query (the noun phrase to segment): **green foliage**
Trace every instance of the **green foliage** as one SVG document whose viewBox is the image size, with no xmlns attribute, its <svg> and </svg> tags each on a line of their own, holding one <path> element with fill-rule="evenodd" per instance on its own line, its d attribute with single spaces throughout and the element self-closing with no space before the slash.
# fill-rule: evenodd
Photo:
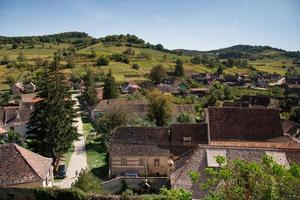
<svg viewBox="0 0 300 200">
<path fill-rule="evenodd" d="M 34 192 L 36 199 L 51 200 L 86 200 L 88 199 L 85 193 L 79 189 L 75 188 L 68 189 L 64 189 L 46 188 L 36 188 L 38 189 L 34 189 Z"/>
<path fill-rule="evenodd" d="M 20 142 L 21 136 L 18 132 L 11 130 L 9 132 L 8 130 L 7 137 L 7 141 L 5 142 L 10 143 L 15 143 L 19 144 Z"/>
<path fill-rule="evenodd" d="M 184 111 L 182 114 L 181 112 L 177 118 L 177 122 L 182 123 L 191 123 L 193 121 L 191 117 L 188 113 L 184 113 Z"/>
<path fill-rule="evenodd" d="M 298 123 L 300 123 L 300 106 L 295 106 L 297 107 L 293 107 L 291 111 L 291 113 L 289 119 Z"/>
<path fill-rule="evenodd" d="M 165 196 L 167 199 L 172 200 L 190 200 L 192 199 L 192 195 L 191 192 L 187 191 L 183 189 L 171 189 L 169 190 L 165 188 L 161 188 L 160 191 L 160 195 Z"/>
<path fill-rule="evenodd" d="M 188 171 L 188 174 L 190 178 L 193 183 L 197 183 L 199 181 L 200 177 L 200 173 L 193 171 Z"/>
<path fill-rule="evenodd" d="M 139 64 L 135 63 L 133 63 L 132 66 L 133 69 L 138 70 L 139 70 L 140 67 Z"/>
<path fill-rule="evenodd" d="M 27 60 L 23 52 L 20 52 L 17 58 L 17 61 L 21 62 L 25 62 Z"/>
<path fill-rule="evenodd" d="M 94 105 L 99 101 L 98 99 L 96 90 L 95 85 L 95 78 L 93 74 L 90 70 L 87 69 L 86 72 L 86 76 L 85 74 L 84 81 L 85 87 L 84 91 L 82 95 L 83 99 L 89 106 L 93 106 Z"/>
<path fill-rule="evenodd" d="M 183 66 L 183 62 L 179 59 L 177 59 L 175 69 L 175 75 L 179 77 L 181 77 L 185 75 L 185 71 Z"/>
<path fill-rule="evenodd" d="M 149 76 L 152 81 L 157 82 L 161 81 L 162 79 L 167 77 L 166 71 L 165 70 L 163 66 L 164 65 L 159 64 L 155 66 L 151 69 Z"/>
<path fill-rule="evenodd" d="M 219 164 L 220 168 L 206 168 L 204 171 L 207 177 L 206 182 L 200 184 L 200 189 L 209 191 L 207 195 L 204 199 L 207 200 L 225 200 L 229 199 L 234 200 L 248 200 L 252 199 L 259 200 L 279 199 L 292 200 L 300 199 L 300 177 L 299 179 L 300 166 L 296 164 L 292 164 L 290 170 L 278 164 L 270 157 L 264 155 L 262 163 L 249 162 L 242 160 L 236 160 L 229 162 L 225 165 L 226 161 L 224 157 L 215 158 Z M 191 176 L 191 180 L 196 179 Z"/>
<path fill-rule="evenodd" d="M 131 48 L 127 48 L 123 53 L 123 54 L 133 57 L 135 55 L 135 51 Z"/>
<path fill-rule="evenodd" d="M 97 65 L 100 66 L 105 66 L 109 65 L 109 60 L 106 56 L 102 56 L 98 58 L 97 61 Z"/>
<path fill-rule="evenodd" d="M 10 61 L 8 56 L 6 55 L 4 55 L 0 61 L 0 65 L 5 65 L 9 63 Z"/>
<path fill-rule="evenodd" d="M 130 59 L 128 55 L 123 53 L 124 54 L 115 53 L 111 55 L 111 59 L 117 62 L 122 62 L 128 64 L 130 63 Z"/>
<path fill-rule="evenodd" d="M 62 153 L 66 152 L 74 140 L 78 138 L 77 128 L 73 126 L 73 121 L 76 116 L 76 112 L 73 108 L 74 102 L 71 98 L 71 94 L 68 87 L 64 81 L 64 77 L 59 68 L 60 57 L 55 57 L 54 61 L 51 66 L 47 67 L 42 74 L 41 81 L 39 87 L 39 91 L 37 96 L 43 100 L 36 103 L 36 109 L 31 115 L 28 125 L 28 134 L 36 135 L 35 137 L 30 145 L 31 148 L 36 152 L 47 157 L 52 157 L 55 161 Z"/>
<path fill-rule="evenodd" d="M 147 95 L 147 99 L 148 98 L 150 103 L 148 113 L 149 118 L 154 121 L 157 126 L 164 126 L 168 125 L 171 115 L 171 110 L 172 96 L 170 95 L 166 95 L 160 94 L 160 92 L 156 90 L 154 90 Z"/>
<path fill-rule="evenodd" d="M 86 170 L 82 170 L 79 174 L 79 175 L 77 179 L 72 186 L 72 188 L 78 188 L 80 189 L 87 194 L 102 194 L 103 192 L 103 190 L 101 188 L 101 183 L 98 178 L 94 176 L 91 172 L 89 172 Z"/>
<path fill-rule="evenodd" d="M 104 88 L 103 93 L 104 99 L 110 99 L 117 98 L 121 95 L 120 94 L 118 87 L 117 87 L 115 79 L 112 74 L 111 69 L 106 75 L 106 77 L 104 81 Z"/>
</svg>

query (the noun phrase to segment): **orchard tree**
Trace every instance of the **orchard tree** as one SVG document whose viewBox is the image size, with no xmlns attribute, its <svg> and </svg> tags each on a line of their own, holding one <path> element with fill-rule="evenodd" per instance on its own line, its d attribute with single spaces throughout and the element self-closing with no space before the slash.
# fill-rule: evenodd
<svg viewBox="0 0 300 200">
<path fill-rule="evenodd" d="M 104 82 L 104 89 L 103 93 L 104 99 L 109 99 L 118 98 L 120 95 L 119 89 L 118 88 L 114 77 L 110 69 L 109 71 L 106 75 Z"/>
<path fill-rule="evenodd" d="M 150 74 L 150 76 L 149 74 L 151 80 L 155 82 L 158 82 L 162 80 L 162 79 L 167 77 L 166 71 L 165 70 L 163 66 L 164 65 L 159 64 L 155 66 L 151 69 Z"/>
<path fill-rule="evenodd" d="M 183 66 L 183 62 L 179 59 L 177 59 L 175 69 L 175 75 L 179 77 L 181 77 L 185 75 L 185 71 Z"/>
<path fill-rule="evenodd" d="M 97 61 L 97 65 L 100 66 L 108 66 L 109 64 L 109 59 L 107 58 L 108 57 L 102 56 L 98 58 Z"/>
<path fill-rule="evenodd" d="M 148 93 L 147 98 L 148 98 L 150 103 L 148 113 L 149 118 L 153 121 L 154 121 L 157 126 L 164 126 L 168 125 L 169 122 L 171 117 L 172 112 L 171 108 L 172 104 L 172 96 L 170 95 L 165 95 L 161 94 L 158 90 L 151 91 L 153 92 Z"/>
</svg>

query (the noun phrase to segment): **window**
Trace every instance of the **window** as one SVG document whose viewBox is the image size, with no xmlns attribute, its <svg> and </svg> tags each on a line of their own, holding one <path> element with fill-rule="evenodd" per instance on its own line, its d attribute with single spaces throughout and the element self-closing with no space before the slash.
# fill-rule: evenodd
<svg viewBox="0 0 300 200">
<path fill-rule="evenodd" d="M 191 137 L 183 137 L 183 142 L 191 142 Z"/>
<path fill-rule="evenodd" d="M 126 166 L 127 164 L 127 158 L 121 158 L 121 164 L 122 166 Z"/>
<path fill-rule="evenodd" d="M 139 159 L 139 165 L 142 166 L 144 165 L 144 160 L 143 159 Z"/>
<path fill-rule="evenodd" d="M 154 166 L 159 166 L 160 164 L 160 160 L 158 159 L 154 159 Z"/>
</svg>

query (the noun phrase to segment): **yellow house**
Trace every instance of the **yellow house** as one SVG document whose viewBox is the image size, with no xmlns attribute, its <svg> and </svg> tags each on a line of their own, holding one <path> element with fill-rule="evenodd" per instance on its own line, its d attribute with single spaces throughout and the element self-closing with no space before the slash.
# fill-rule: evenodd
<svg viewBox="0 0 300 200">
<path fill-rule="evenodd" d="M 115 131 L 110 141 L 109 154 L 109 173 L 110 177 L 119 176 L 128 173 L 132 174 L 136 174 L 139 176 L 165 176 L 169 177 L 171 172 L 173 168 L 173 161 L 169 158 L 170 156 L 169 129 L 162 127 L 118 127 Z"/>
<path fill-rule="evenodd" d="M 49 187 L 53 185 L 53 174 L 52 159 L 41 156 L 15 144 L 4 144 L 0 146 L 0 158 L 1 162 L 0 167 L 0 187 L 26 188 L 45 187 Z"/>
</svg>

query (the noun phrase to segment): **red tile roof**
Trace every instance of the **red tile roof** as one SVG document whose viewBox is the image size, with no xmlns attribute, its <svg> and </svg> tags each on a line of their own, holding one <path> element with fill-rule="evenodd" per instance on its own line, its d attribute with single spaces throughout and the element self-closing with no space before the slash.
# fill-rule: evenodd
<svg viewBox="0 0 300 200">
<path fill-rule="evenodd" d="M 25 183 L 35 182 L 44 180 L 48 176 L 48 172 L 52 170 L 52 165 L 51 167 L 52 160 L 51 158 L 47 158 L 32 152 L 26 149 L 15 144 L 5 144 L 0 146 L 0 158 L 1 162 L 0 167 L 0 187 Z"/>
<path fill-rule="evenodd" d="M 206 122 L 208 123 L 208 127 L 209 136 L 211 141 L 230 140 L 258 141 L 262 141 L 276 137 L 283 136 L 283 132 L 280 118 L 279 111 L 274 109 L 256 108 L 245 108 L 223 107 L 222 108 L 210 107 L 205 110 L 206 116 Z"/>
</svg>

